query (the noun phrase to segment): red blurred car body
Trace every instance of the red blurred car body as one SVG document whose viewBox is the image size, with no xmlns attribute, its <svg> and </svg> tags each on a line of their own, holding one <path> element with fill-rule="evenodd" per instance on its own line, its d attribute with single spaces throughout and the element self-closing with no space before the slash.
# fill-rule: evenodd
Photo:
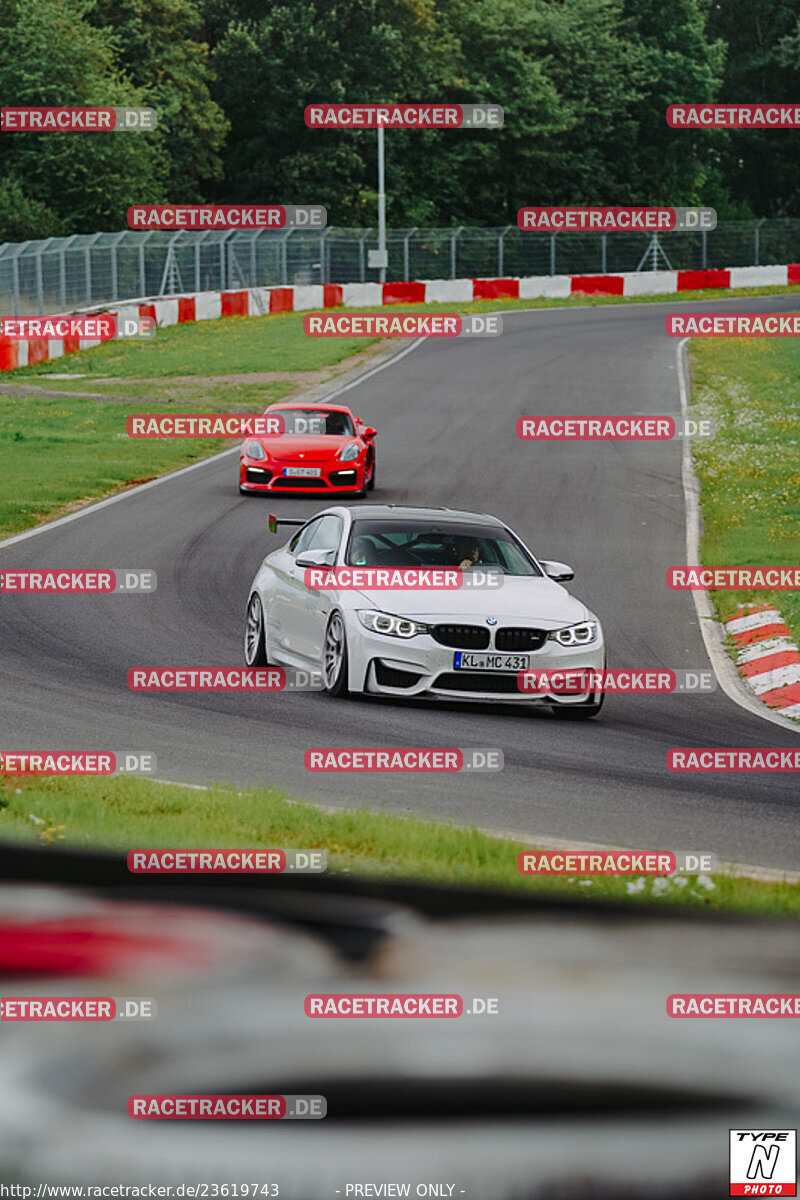
<svg viewBox="0 0 800 1200">
<path fill-rule="evenodd" d="M 353 495 L 362 495 L 375 486 L 375 429 L 363 423 L 347 406 L 336 404 L 314 405 L 299 403 L 278 405 L 269 409 L 269 415 L 283 415 L 286 431 L 279 437 L 249 437 L 241 446 L 239 466 L 239 489 L 241 493 L 278 492 L 309 494 L 343 492 Z"/>
</svg>

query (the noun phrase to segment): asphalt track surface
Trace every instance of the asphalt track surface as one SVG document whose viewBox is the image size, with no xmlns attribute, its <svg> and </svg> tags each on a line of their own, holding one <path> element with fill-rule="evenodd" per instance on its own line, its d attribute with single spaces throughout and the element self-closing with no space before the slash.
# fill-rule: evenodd
<svg viewBox="0 0 800 1200">
<path fill-rule="evenodd" d="M 433 816 L 505 831 L 624 846 L 711 850 L 726 860 L 784 868 L 799 867 L 796 774 L 672 774 L 665 765 L 669 747 L 797 747 L 797 736 L 742 709 L 724 694 L 610 697 L 596 721 L 564 723 L 543 709 L 358 699 L 337 701 L 320 694 L 132 694 L 125 685 L 129 666 L 240 666 L 244 611 L 250 583 L 262 556 L 280 543 L 267 531 L 267 514 L 310 516 L 325 505 L 319 498 L 239 497 L 234 456 L 226 456 L 0 551 L 2 568 L 149 568 L 158 571 L 158 590 L 149 596 L 7 596 L 0 603 L 0 738 L 3 749 L 92 749 L 154 751 L 160 777 L 199 783 L 275 784 L 316 802 Z M 664 316 L 671 310 L 788 311 L 798 308 L 795 296 L 756 299 L 530 311 L 504 315 L 505 332 L 499 339 L 429 340 L 341 397 L 379 430 L 377 502 L 444 505 L 494 513 L 515 528 L 540 557 L 570 562 L 577 575 L 569 588 L 602 618 L 612 667 L 709 668 L 691 594 L 668 591 L 666 567 L 685 562 L 685 517 L 678 442 L 524 443 L 515 436 L 518 415 L 679 414 L 675 342 L 664 333 Z M 500 747 L 506 764 L 498 774 L 309 774 L 302 761 L 311 746 Z"/>
</svg>

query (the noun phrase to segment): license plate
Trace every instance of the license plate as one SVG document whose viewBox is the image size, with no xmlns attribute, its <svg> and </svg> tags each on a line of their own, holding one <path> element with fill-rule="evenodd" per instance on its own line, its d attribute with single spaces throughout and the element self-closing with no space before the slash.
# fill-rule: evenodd
<svg viewBox="0 0 800 1200">
<path fill-rule="evenodd" d="M 518 655 L 483 653 L 476 653 L 459 651 L 454 654 L 454 669 L 502 671 L 514 672 L 528 669 L 530 655 Z"/>
<path fill-rule="evenodd" d="M 285 467 L 283 470 L 283 476 L 300 477 L 319 477 L 321 474 L 321 468 L 309 467 Z"/>
</svg>

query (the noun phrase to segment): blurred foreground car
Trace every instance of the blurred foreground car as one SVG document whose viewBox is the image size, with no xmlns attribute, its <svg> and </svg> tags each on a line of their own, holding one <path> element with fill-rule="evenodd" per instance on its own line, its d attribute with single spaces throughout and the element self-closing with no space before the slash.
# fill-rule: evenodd
<svg viewBox="0 0 800 1200">
<path fill-rule="evenodd" d="M 375 439 L 377 432 L 373 427 L 365 425 L 347 406 L 334 404 L 313 405 L 297 403 L 269 408 L 269 415 L 283 417 L 284 433 L 279 437 L 250 437 L 242 444 L 239 466 L 239 491 L 243 494 L 290 491 L 296 493 L 346 492 L 359 497 L 375 487 L 376 476 Z"/>
<path fill-rule="evenodd" d="M 328 1200 L 338 1194 L 419 1195 L 487 1200 L 700 1200 L 727 1195 L 729 1129 L 793 1129 L 800 1123 L 793 1020 L 673 1020 L 666 1014 L 669 993 L 795 994 L 800 986 L 797 921 L 709 916 L 685 911 L 352 877 L 130 876 L 124 858 L 0 845 L 0 922 L 8 934 L 30 934 L 31 955 L 2 960 L 3 995 L 153 996 L 159 1008 L 153 1021 L 0 1023 L 0 1159 L 4 1183 L 77 1185 L 229 1185 L 197 1196 L 262 1196 L 261 1185 L 278 1185 L 281 1200 Z M 328 1116 L 320 1121 L 130 1120 L 125 1107 L 131 1094 L 318 1094 L 326 1097 Z M 309 1019 L 303 1008 L 308 993 L 458 993 L 466 1011 L 455 1019 Z M 52 955 L 60 926 L 83 948 L 78 961 L 58 964 Z M 396 1185 L 409 1191 L 345 1193 L 352 1182 Z M 496 1014 L 481 1014 L 475 998 L 495 998 Z M 139 945 L 129 938 L 135 916 Z"/>
</svg>

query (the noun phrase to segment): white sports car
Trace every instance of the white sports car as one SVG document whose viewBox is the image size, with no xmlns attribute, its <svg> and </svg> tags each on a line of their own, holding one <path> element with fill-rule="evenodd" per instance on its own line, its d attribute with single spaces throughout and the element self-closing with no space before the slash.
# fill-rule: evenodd
<svg viewBox="0 0 800 1200">
<path fill-rule="evenodd" d="M 269 520 L 273 533 L 280 524 L 300 526 L 288 543 L 265 557 L 251 586 L 246 618 L 245 659 L 248 666 L 273 665 L 321 672 L 325 690 L 332 696 L 363 693 L 385 696 L 549 705 L 560 714 L 584 718 L 596 715 L 603 703 L 603 693 L 530 693 L 519 689 L 518 676 L 524 670 L 602 669 L 605 665 L 604 637 L 598 618 L 560 584 L 573 578 L 572 569 L 562 563 L 538 560 L 509 528 L 494 516 L 437 508 L 369 504 L 353 508 L 332 505 L 308 520 Z M 405 590 L 345 587 L 308 587 L 308 571 L 350 567 L 427 568 L 461 567 L 465 585 L 457 590 Z M 503 577 L 497 590 L 467 586 L 469 573 L 491 570 Z"/>
</svg>

